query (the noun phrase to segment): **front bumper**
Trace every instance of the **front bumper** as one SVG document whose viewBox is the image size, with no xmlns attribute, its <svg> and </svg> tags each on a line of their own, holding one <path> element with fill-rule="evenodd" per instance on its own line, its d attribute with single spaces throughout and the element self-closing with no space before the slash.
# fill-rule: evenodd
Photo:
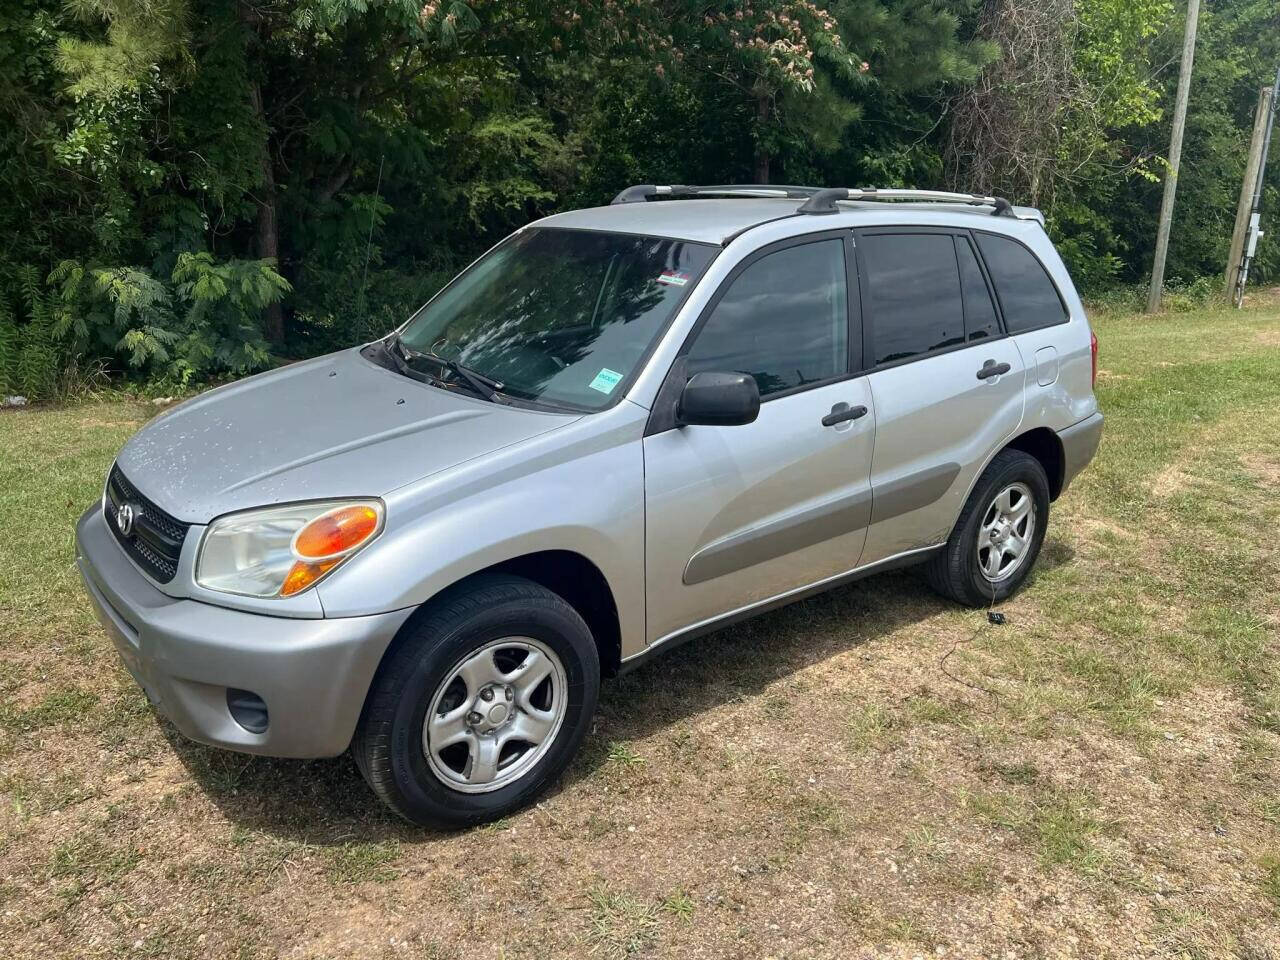
<svg viewBox="0 0 1280 960">
<path fill-rule="evenodd" d="M 157 589 L 128 559 L 107 528 L 101 509 L 95 505 L 82 516 L 77 526 L 77 564 L 98 617 L 130 673 L 159 710 L 187 737 L 218 747 L 278 757 L 321 757 L 341 754 L 349 744 L 380 659 L 412 608 L 362 618 L 298 619 L 250 613 L 169 596 Z M 265 732 L 253 733 L 234 719 L 227 704 L 227 688 L 251 691 L 265 701 L 269 719 Z"/>
</svg>

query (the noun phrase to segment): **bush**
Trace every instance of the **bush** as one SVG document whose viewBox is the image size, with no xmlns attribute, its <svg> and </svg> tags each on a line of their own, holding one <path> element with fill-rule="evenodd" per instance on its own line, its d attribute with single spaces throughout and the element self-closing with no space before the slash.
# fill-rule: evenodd
<svg viewBox="0 0 1280 960">
<path fill-rule="evenodd" d="M 73 355 L 117 359 L 129 370 L 146 376 L 164 378 L 182 385 L 219 374 L 243 375 L 268 366 L 270 358 L 260 325 L 263 308 L 279 301 L 291 287 L 268 260 L 215 260 L 211 253 L 180 253 L 170 276 L 163 281 L 140 267 L 85 266 L 73 260 L 64 261 L 48 277 L 57 301 L 51 333 L 67 343 Z"/>
<path fill-rule="evenodd" d="M 19 268 L 14 282 L 0 285 L 0 394 L 25 396 L 29 399 L 43 399 L 53 394 L 59 373 L 59 355 L 55 347 L 51 331 L 49 299 L 34 268 L 28 266 Z"/>
</svg>

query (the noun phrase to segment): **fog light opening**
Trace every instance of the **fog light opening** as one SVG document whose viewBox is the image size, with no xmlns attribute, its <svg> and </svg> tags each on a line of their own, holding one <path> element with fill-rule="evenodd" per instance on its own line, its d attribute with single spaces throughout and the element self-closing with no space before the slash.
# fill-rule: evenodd
<svg viewBox="0 0 1280 960">
<path fill-rule="evenodd" d="M 267 706 L 261 697 L 250 691 L 229 687 L 226 692 L 227 707 L 233 719 L 242 727 L 250 733 L 259 734 L 265 733 L 268 727 L 268 713 Z"/>
</svg>

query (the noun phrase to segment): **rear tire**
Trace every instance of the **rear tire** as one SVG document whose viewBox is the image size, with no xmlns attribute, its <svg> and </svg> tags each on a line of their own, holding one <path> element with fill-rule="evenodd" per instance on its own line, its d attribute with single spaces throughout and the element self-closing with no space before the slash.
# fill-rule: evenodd
<svg viewBox="0 0 1280 960">
<path fill-rule="evenodd" d="M 559 776 L 576 753 L 590 725 L 598 697 L 600 674 L 598 652 L 589 629 L 573 607 L 558 595 L 527 579 L 506 575 L 483 576 L 432 601 L 409 625 L 376 674 L 351 749 L 358 768 L 376 795 L 402 818 L 421 825 L 455 829 L 500 818 L 531 802 Z"/>
<path fill-rule="evenodd" d="M 978 479 L 944 548 L 926 564 L 926 575 L 935 592 L 970 607 L 990 606 L 1009 597 L 1025 582 L 1040 552 L 1049 518 L 1049 487 L 1045 470 L 1039 461 L 1021 450 L 1005 449 L 996 455 Z"/>
</svg>

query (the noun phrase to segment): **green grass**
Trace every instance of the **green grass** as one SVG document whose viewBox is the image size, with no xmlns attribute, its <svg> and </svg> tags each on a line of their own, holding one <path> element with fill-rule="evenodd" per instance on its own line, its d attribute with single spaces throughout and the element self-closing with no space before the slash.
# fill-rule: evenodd
<svg viewBox="0 0 1280 960">
<path fill-rule="evenodd" d="M 47 694 L 39 704 L 30 708 L 15 710 L 8 706 L 0 707 L 0 724 L 19 732 L 30 732 L 46 726 L 83 719 L 98 703 L 97 695 L 83 690 L 60 690 Z"/>
<path fill-rule="evenodd" d="M 386 883 L 396 878 L 396 872 L 391 866 L 400 856 L 400 845 L 395 842 L 379 843 L 346 843 L 327 851 L 327 874 L 331 880 L 341 883 L 354 883 L 367 882 Z"/>
<path fill-rule="evenodd" d="M 617 958 L 630 956 L 648 948 L 657 936 L 658 908 L 625 892 L 616 890 L 605 884 L 598 884 L 587 892 L 591 910 L 591 921 L 588 942 L 593 950 L 609 957 Z"/>
<path fill-rule="evenodd" d="M 607 763 L 615 769 L 623 771 L 636 770 L 643 766 L 646 762 L 644 757 L 637 753 L 632 745 L 624 742 L 614 742 L 609 744 L 607 752 Z"/>
<path fill-rule="evenodd" d="M 663 899 L 661 906 L 663 910 L 684 923 L 691 923 L 696 909 L 693 897 L 682 887 L 676 889 Z"/>
<path fill-rule="evenodd" d="M 1238 312 L 1214 307 L 1152 317 L 1107 311 L 1097 318 L 1105 433 L 1099 457 L 1054 507 L 1044 554 L 1029 587 L 1005 604 L 1004 627 L 936 600 L 910 572 L 879 577 L 778 611 L 684 647 L 604 689 L 595 730 L 560 787 L 527 812 L 457 836 L 417 832 L 380 810 L 346 758 L 300 764 L 239 756 L 189 745 L 154 716 L 90 614 L 74 566 L 73 523 L 98 496 L 112 456 L 156 408 L 127 401 L 0 413 L 0 939 L 15 959 L 67 955 L 152 956 L 440 956 L 827 955 L 851 944 L 917 953 L 1021 954 L 1044 947 L 1044 930 L 1072 930 L 1080 956 L 1266 957 L 1280 939 L 1280 482 L 1280 322 L 1275 308 Z"/>
<path fill-rule="evenodd" d="M 1262 872 L 1261 886 L 1264 893 L 1272 902 L 1275 907 L 1280 908 L 1280 855 L 1272 854 L 1264 857 L 1260 865 Z"/>
</svg>

